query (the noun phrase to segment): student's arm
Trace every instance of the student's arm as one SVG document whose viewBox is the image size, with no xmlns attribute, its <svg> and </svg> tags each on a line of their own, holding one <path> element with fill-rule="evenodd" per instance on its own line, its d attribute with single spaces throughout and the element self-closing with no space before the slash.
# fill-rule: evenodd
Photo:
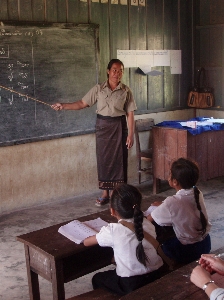
<svg viewBox="0 0 224 300">
<path fill-rule="evenodd" d="M 93 236 L 91 236 L 87 238 L 83 241 L 83 244 L 86 246 L 92 246 L 98 244 L 97 240 L 95 235 Z"/>
<path fill-rule="evenodd" d="M 151 207 L 155 208 L 153 207 L 157 208 L 156 207 L 161 205 L 162 203 L 162 201 L 157 201 L 153 202 L 149 208 L 150 209 Z M 154 220 L 151 215 L 151 213 L 147 215 L 147 219 L 151 222 L 155 221 Z M 151 211 L 152 213 L 152 210 Z"/>
<path fill-rule="evenodd" d="M 133 146 L 134 142 L 134 111 L 130 111 L 132 112 L 128 112 L 127 115 L 128 131 L 128 135 L 126 143 L 128 149 L 129 149 Z"/>
<path fill-rule="evenodd" d="M 147 217 L 147 221 L 148 220 L 151 222 L 155 221 L 154 220 L 151 215 L 150 213 Z"/>
<path fill-rule="evenodd" d="M 218 286 L 214 283 L 207 283 L 211 281 L 211 277 L 210 273 L 205 270 L 205 269 L 200 266 L 196 266 L 193 270 L 191 274 L 190 280 L 198 287 L 201 288 L 203 288 L 205 284 L 207 285 L 206 289 L 204 290 L 206 294 L 207 294 L 209 298 L 211 294 L 216 288 L 217 290 Z"/>
<path fill-rule="evenodd" d="M 156 201 L 152 203 L 151 206 L 158 206 L 162 204 L 164 202 L 162 201 Z"/>
<path fill-rule="evenodd" d="M 215 271 L 216 272 L 221 275 L 224 276 L 224 260 L 223 260 L 219 257 L 218 257 L 213 254 L 202 254 L 200 260 L 199 259 L 199 264 L 207 271 L 211 273 Z"/>
<path fill-rule="evenodd" d="M 57 111 L 60 110 L 79 110 L 85 108 L 89 106 L 84 100 L 80 100 L 72 103 L 56 103 L 51 105 L 52 108 Z"/>
</svg>

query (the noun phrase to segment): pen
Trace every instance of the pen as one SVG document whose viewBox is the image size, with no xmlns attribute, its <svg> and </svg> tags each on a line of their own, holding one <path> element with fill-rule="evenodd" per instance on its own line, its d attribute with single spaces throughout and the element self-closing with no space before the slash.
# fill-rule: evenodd
<svg viewBox="0 0 224 300">
<path fill-rule="evenodd" d="M 224 256 L 224 253 L 221 253 L 217 255 L 214 255 L 214 258 L 219 258 Z M 200 261 L 197 260 L 196 262 L 198 263 Z"/>
<path fill-rule="evenodd" d="M 220 253 L 220 254 L 213 256 L 216 258 L 224 256 L 224 253 Z"/>
</svg>

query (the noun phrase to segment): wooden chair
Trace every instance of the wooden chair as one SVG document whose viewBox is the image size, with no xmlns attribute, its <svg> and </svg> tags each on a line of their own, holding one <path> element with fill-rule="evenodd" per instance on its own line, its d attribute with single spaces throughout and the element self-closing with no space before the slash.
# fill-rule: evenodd
<svg viewBox="0 0 224 300">
<path fill-rule="evenodd" d="M 141 184 L 141 176 L 142 172 L 146 172 L 149 174 L 153 175 L 152 170 L 152 148 L 150 145 L 150 141 L 151 139 L 144 140 L 144 144 L 148 144 L 144 146 L 142 150 L 142 145 L 143 141 L 140 136 L 140 133 L 148 131 L 151 132 L 152 128 L 154 125 L 154 119 L 150 118 L 145 118 L 147 119 L 140 119 L 135 121 L 135 130 L 136 148 L 137 162 L 137 166 L 139 178 L 139 184 Z M 146 167 L 142 167 L 142 161 L 146 161 L 145 162 L 150 165 Z"/>
</svg>

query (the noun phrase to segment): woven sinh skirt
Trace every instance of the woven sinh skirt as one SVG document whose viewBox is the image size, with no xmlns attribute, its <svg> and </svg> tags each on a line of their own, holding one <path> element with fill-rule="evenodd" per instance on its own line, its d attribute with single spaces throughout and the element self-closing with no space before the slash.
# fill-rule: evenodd
<svg viewBox="0 0 224 300">
<path fill-rule="evenodd" d="M 104 117 L 100 115 L 97 115 L 96 128 L 96 145 L 97 167 L 98 172 L 99 188 L 105 190 L 112 190 L 118 185 L 122 183 L 127 183 L 127 166 L 128 152 L 126 142 L 128 132 L 127 127 L 126 116 L 118 117 Z"/>
</svg>

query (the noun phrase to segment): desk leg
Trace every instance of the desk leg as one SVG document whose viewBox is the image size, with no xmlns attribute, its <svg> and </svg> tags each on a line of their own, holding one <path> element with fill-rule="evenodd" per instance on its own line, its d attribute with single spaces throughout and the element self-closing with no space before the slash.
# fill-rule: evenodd
<svg viewBox="0 0 224 300">
<path fill-rule="evenodd" d="M 53 296 L 53 300 L 65 300 L 64 280 L 63 271 L 63 263 L 61 260 L 56 262 L 57 261 L 53 260 L 51 261 L 52 271 L 52 286 Z"/>
<path fill-rule="evenodd" d="M 30 265 L 29 247 L 26 245 L 24 245 L 25 249 L 26 265 L 27 269 L 27 273 L 29 289 L 30 300 L 40 300 L 40 292 L 39 287 L 38 274 L 37 274 L 31 270 Z"/>
<path fill-rule="evenodd" d="M 153 194 L 155 194 L 159 193 L 161 180 L 157 178 L 153 177 Z"/>
</svg>

